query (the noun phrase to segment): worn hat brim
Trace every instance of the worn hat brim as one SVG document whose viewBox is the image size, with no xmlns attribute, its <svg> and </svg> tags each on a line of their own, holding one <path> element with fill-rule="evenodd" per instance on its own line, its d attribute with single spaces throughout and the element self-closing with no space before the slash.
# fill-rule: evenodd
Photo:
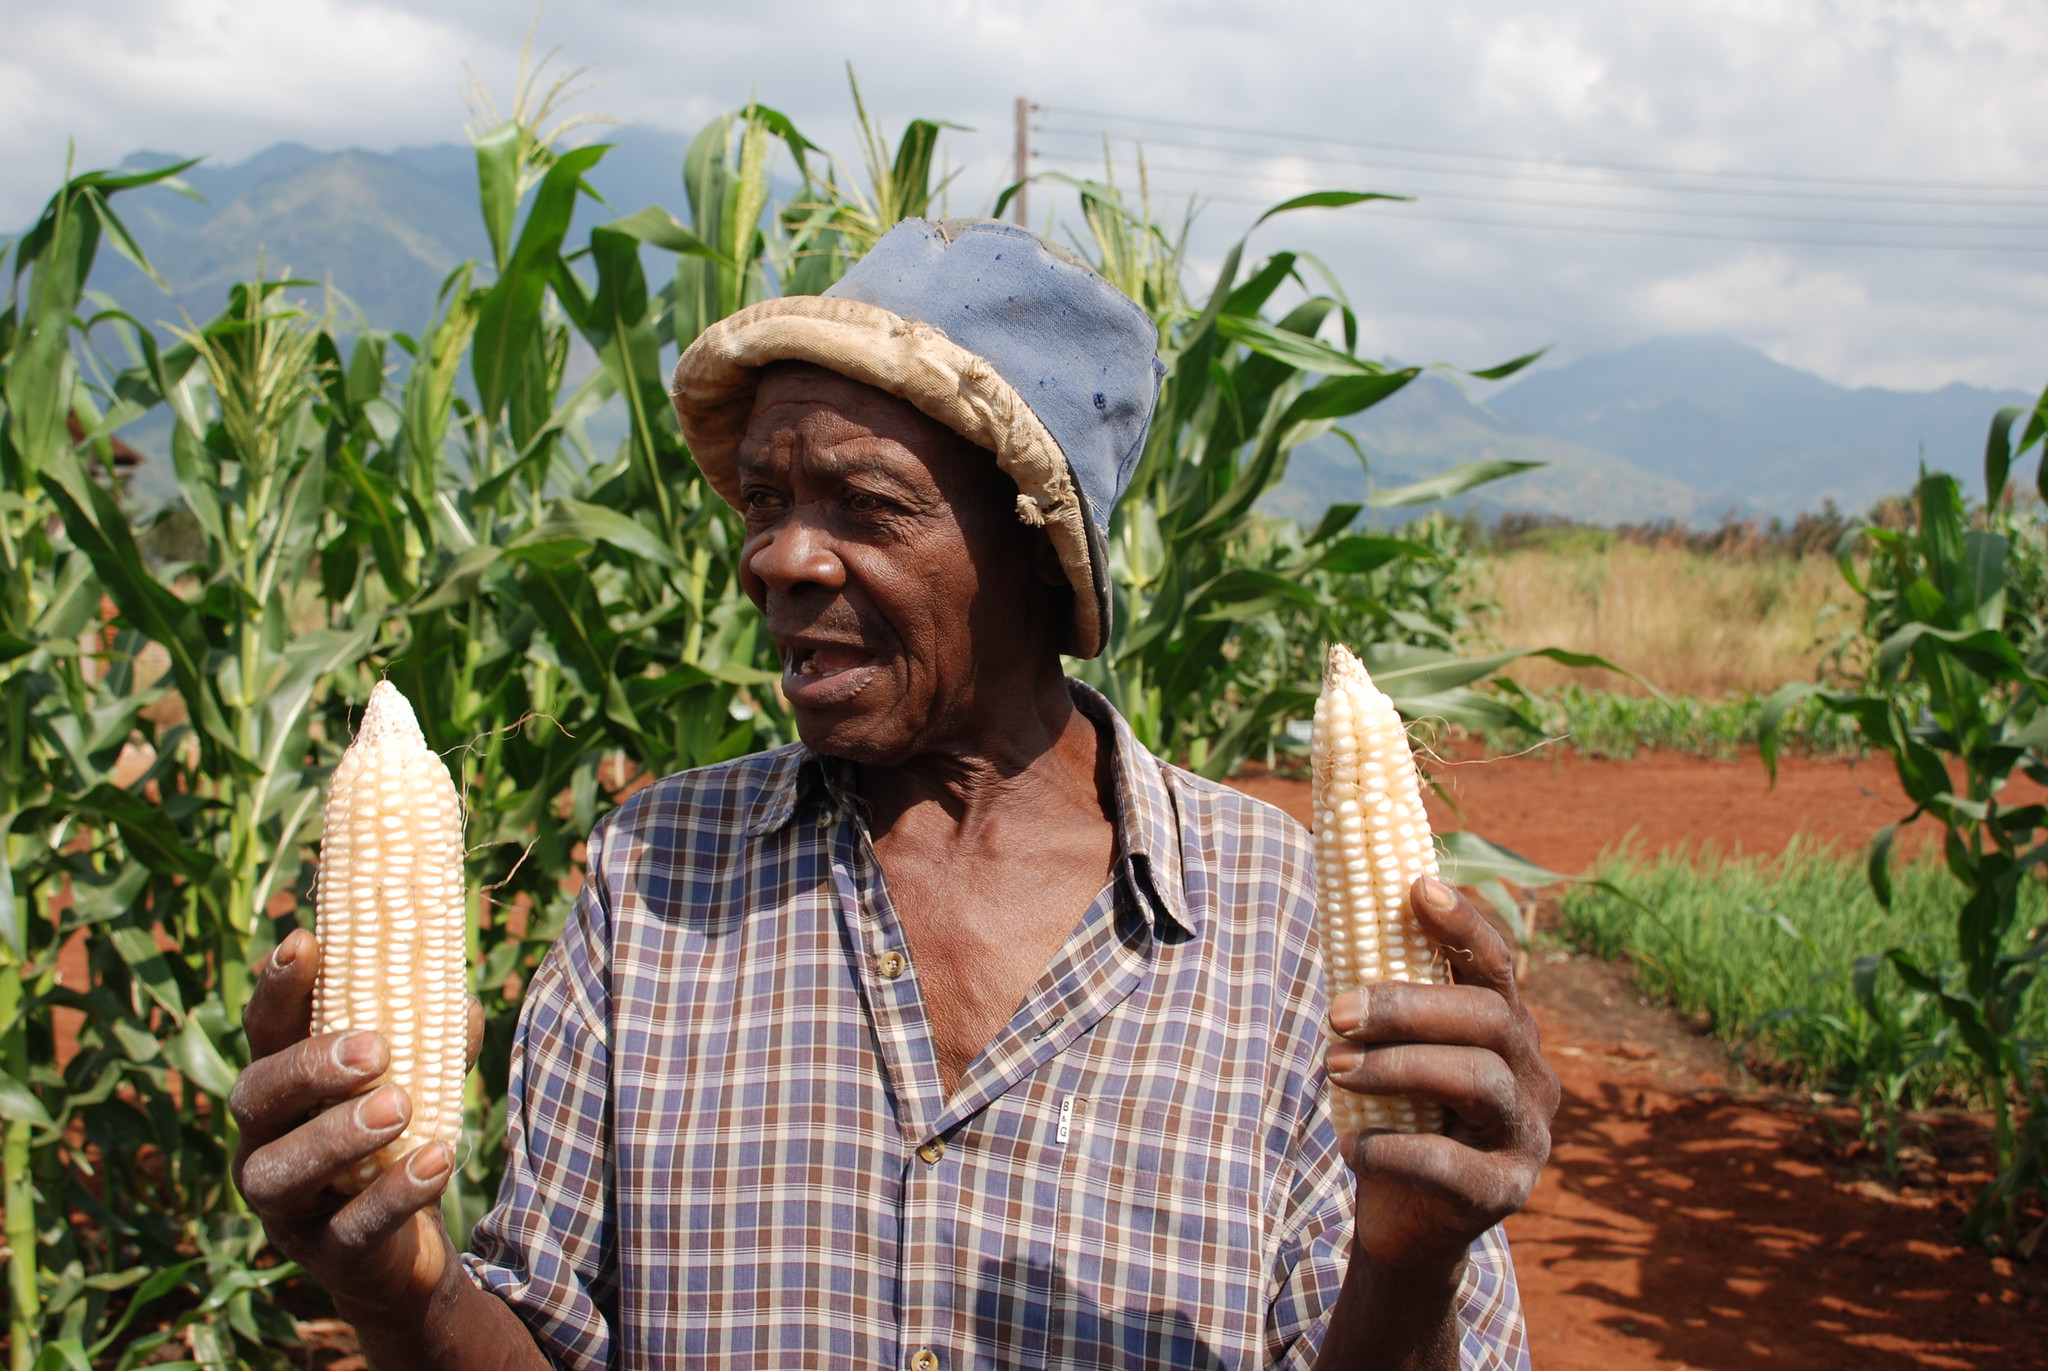
<svg viewBox="0 0 2048 1371">
<path fill-rule="evenodd" d="M 825 296 L 792 296 L 756 303 L 708 327 L 685 351 L 675 369 L 671 393 L 683 434 L 700 469 L 720 496 L 739 509 L 738 448 L 749 424 L 760 369 L 779 361 L 806 361 L 896 396 L 992 455 L 1018 487 L 1017 511 L 1024 523 L 1045 528 L 1075 594 L 1070 654 L 1090 658 L 1102 650 L 1106 632 L 1106 557 L 1064 453 L 1030 406 L 987 360 L 955 343 L 938 329 L 861 301 Z"/>
</svg>

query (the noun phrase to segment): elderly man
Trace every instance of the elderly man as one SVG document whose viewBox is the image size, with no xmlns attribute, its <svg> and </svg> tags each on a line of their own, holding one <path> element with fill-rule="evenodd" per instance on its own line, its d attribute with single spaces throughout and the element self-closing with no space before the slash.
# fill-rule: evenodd
<svg viewBox="0 0 2048 1371">
<path fill-rule="evenodd" d="M 317 945 L 298 932 L 267 963 L 247 1017 L 255 1061 L 236 1090 L 239 1182 L 278 1246 L 329 1288 L 377 1367 L 870 1366 L 922 1371 L 1051 1366 L 1517 1367 L 1528 1358 L 1512 1269 L 1496 1224 L 1523 1202 L 1544 1160 L 1557 1093 L 1497 937 L 1453 891 L 1426 880 L 1412 894 L 1418 916 L 1455 950 L 1456 986 L 1385 986 L 1325 1003 L 1316 959 L 1307 835 L 1279 813 L 1149 756 L 1105 699 L 1062 675 L 1060 653 L 1099 653 L 1109 625 L 1104 533 L 1140 450 L 1160 375 L 1150 319 L 1074 256 L 1008 224 L 906 221 L 825 296 L 766 301 L 712 328 L 684 354 L 675 376 L 678 413 L 698 464 L 746 522 L 740 572 L 776 643 L 802 743 L 652 784 L 597 826 L 576 911 L 528 992 L 512 1064 L 505 1185 L 461 1257 L 433 1207 L 454 1159 L 429 1146 L 351 1199 L 328 1182 L 399 1131 L 407 1102 L 390 1086 L 341 1105 L 386 1064 L 376 1035 L 306 1036 Z M 1336 1136 L 1323 1093 L 1330 1087 L 1439 1100 L 1454 1121 L 1441 1136 Z"/>
</svg>

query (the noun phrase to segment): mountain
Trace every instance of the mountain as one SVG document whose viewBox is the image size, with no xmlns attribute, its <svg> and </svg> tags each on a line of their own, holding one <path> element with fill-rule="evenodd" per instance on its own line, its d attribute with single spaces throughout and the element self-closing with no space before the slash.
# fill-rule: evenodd
<svg viewBox="0 0 2048 1371">
<path fill-rule="evenodd" d="M 1920 460 L 1966 477 L 1981 470 L 1982 439 L 1993 412 L 2032 397 L 1957 384 L 1926 392 L 1838 386 L 1723 337 L 1670 337 L 1536 371 L 1477 403 L 1442 378 L 1429 375 L 1346 425 L 1368 456 L 1373 484 L 1384 488 L 1484 458 L 1541 461 L 1545 467 L 1471 492 L 1451 504 L 1486 517 L 1514 509 L 1606 523 L 1663 520 L 1708 524 L 1727 514 L 1788 516 L 1830 500 L 1851 513 L 1910 486 Z M 264 269 L 334 286 L 338 326 L 362 319 L 386 329 L 416 330 L 429 319 L 442 280 L 460 263 L 489 255 L 475 200 L 474 156 L 466 146 L 443 144 L 379 153 L 279 144 L 235 165 L 200 164 L 184 174 L 193 198 L 156 186 L 121 194 L 115 206 L 174 292 L 168 295 L 115 252 L 102 251 L 91 285 L 148 326 L 212 319 L 232 285 Z M 681 169 L 686 138 L 629 126 L 603 133 L 611 148 L 587 180 L 606 200 L 580 202 L 572 242 L 590 225 L 657 203 L 682 213 Z M 1312 520 L 1330 503 L 1364 500 L 1369 482 L 1350 447 L 1333 435 L 1303 448 L 1264 508 Z M 146 452 L 162 450 L 161 415 L 129 436 Z M 137 483 L 154 495 L 168 492 L 168 474 L 145 468 Z M 124 165 L 161 166 L 177 158 L 142 152 Z"/>
<path fill-rule="evenodd" d="M 2026 394 L 1954 384 L 1932 391 L 1840 387 L 1725 337 L 1665 337 L 1533 374 L 1490 400 L 1492 413 L 1535 430 L 1619 457 L 1646 472 L 1684 483 L 1701 494 L 1705 508 L 1743 502 L 1780 514 L 1816 508 L 1826 499 L 1854 512 L 1911 486 L 1923 455 L 1927 465 L 1981 481 L 1982 449 L 1990 420 L 1999 407 L 2030 402 Z"/>
<path fill-rule="evenodd" d="M 169 296 L 117 253 L 103 251 L 91 284 L 151 327 L 210 319 L 223 306 L 229 286 L 252 277 L 258 268 L 335 286 L 339 320 L 363 319 L 380 327 L 414 331 L 428 320 L 442 280 L 463 261 L 489 257 L 477 204 L 473 155 L 466 146 L 440 145 L 377 153 L 354 150 L 324 153 L 296 144 L 279 144 L 239 164 L 217 167 L 202 163 L 182 175 L 193 197 L 159 186 L 122 193 L 114 204 L 146 255 L 174 291 Z M 611 150 L 587 179 L 609 205 L 585 200 L 578 208 L 579 227 L 658 203 L 680 210 L 684 201 L 680 178 L 685 138 L 631 127 L 607 131 Z M 140 153 L 123 162 L 129 168 L 160 166 L 183 159 L 160 153 Z"/>
<path fill-rule="evenodd" d="M 1457 386 L 1437 375 L 1427 374 L 1345 425 L 1366 455 L 1371 481 L 1349 444 L 1333 434 L 1306 444 L 1294 454 L 1282 483 L 1261 503 L 1264 509 L 1312 523 L 1330 503 L 1363 503 L 1370 487 L 1385 488 L 1433 475 L 1463 463 L 1485 460 L 1538 461 L 1545 466 L 1473 490 L 1446 505 L 1488 520 L 1511 509 L 1605 523 L 1695 520 L 1716 517 L 1720 511 L 1704 509 L 1698 493 L 1680 481 L 1645 471 L 1620 458 L 1506 418 L 1468 399 Z M 1397 520 L 1428 509 L 1392 511 Z"/>
</svg>

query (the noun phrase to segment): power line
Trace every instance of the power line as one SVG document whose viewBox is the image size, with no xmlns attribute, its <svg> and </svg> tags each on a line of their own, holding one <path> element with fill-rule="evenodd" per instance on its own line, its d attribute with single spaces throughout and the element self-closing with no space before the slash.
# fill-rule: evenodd
<svg viewBox="0 0 2048 1371">
<path fill-rule="evenodd" d="M 2048 254 L 2048 245 L 1919 242 L 1894 240 L 1812 238 L 1767 234 L 1715 233 L 1681 229 L 1661 229 L 1642 226 L 1571 224 L 1439 214 L 1402 204 L 1385 204 L 1387 211 L 1399 216 L 1394 222 L 1418 221 L 1509 230 L 1833 248 L 1980 253 Z M 1269 199 L 1208 194 L 1192 188 L 1154 191 L 1162 199 L 1193 197 L 1206 202 L 1268 209 L 1274 203 Z"/>
<path fill-rule="evenodd" d="M 1892 195 L 1754 188 L 1722 185 L 1693 186 L 1646 183 L 1617 183 L 1614 179 L 1556 175 L 1532 171 L 1512 171 L 1504 174 L 1514 180 L 1593 188 L 1638 190 L 1645 193 L 1775 200 L 1911 205 L 1938 205 L 1945 208 L 2048 209 L 2048 200 L 1930 200 L 1924 195 Z M 1293 157 L 1375 171 L 1392 171 L 1431 176 L 1499 181 L 1504 175 L 1499 170 L 1437 167 L 1376 159 L 1276 151 L 1269 148 L 1235 148 L 1210 142 L 1170 138 L 1145 138 L 1121 133 L 1140 147 L 1169 147 L 1243 158 Z M 1034 124 L 1032 131 L 1048 137 L 1079 138 L 1100 142 L 1104 131 L 1053 128 Z"/>
<path fill-rule="evenodd" d="M 1586 201 L 1491 195 L 1447 190 L 1430 190 L 1416 193 L 1422 198 L 1532 208 L 1559 209 L 1675 217 L 1814 225 L 1828 227 L 1931 228 L 1971 231 L 2048 232 L 2048 224 L 1970 223 L 1948 220 L 1900 218 L 1856 218 L 1662 206 L 1617 204 Z M 1296 185 L 1309 189 L 1322 183 L 1296 175 L 1211 168 L 1158 165 L 1147 169 L 1160 174 L 1221 177 L 1226 179 Z M 1038 161 L 1084 163 L 1085 158 L 1039 153 Z"/>
<path fill-rule="evenodd" d="M 1068 106 L 1035 104 L 1037 111 L 1091 119 L 1142 124 L 1229 135 L 1358 148 L 1371 151 L 1485 161 L 1508 164 L 1564 166 L 1651 175 L 1933 191 L 2048 193 L 2048 185 L 1986 182 L 1955 182 L 1853 177 L 1814 174 L 1690 168 L 1566 158 L 1553 158 L 1343 138 L 1298 131 L 1265 130 L 1153 116 L 1086 110 Z"/>
</svg>

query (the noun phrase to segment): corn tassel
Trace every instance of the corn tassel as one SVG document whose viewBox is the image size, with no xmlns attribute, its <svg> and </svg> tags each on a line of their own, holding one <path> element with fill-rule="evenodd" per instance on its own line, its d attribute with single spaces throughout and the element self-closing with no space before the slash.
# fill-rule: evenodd
<svg viewBox="0 0 2048 1371">
<path fill-rule="evenodd" d="M 390 1069 L 372 1087 L 394 1082 L 408 1093 L 412 1113 L 403 1133 L 336 1183 L 344 1190 L 358 1191 L 414 1149 L 433 1142 L 457 1145 L 462 1115 L 467 1019 L 462 812 L 447 766 L 428 748 L 410 703 L 388 680 L 374 686 L 361 726 L 334 773 L 325 811 L 316 899 L 316 930 L 322 953 L 314 997 L 314 1032 L 373 1030 L 383 1034 L 390 1051 Z"/>
<path fill-rule="evenodd" d="M 1409 894 L 1414 881 L 1439 870 L 1415 763 L 1401 718 L 1352 652 L 1339 643 L 1329 648 L 1323 688 L 1315 710 L 1312 739 L 1313 842 L 1319 887 L 1318 924 L 1328 994 L 1383 981 L 1446 982 L 1449 964 L 1410 914 Z M 1436 1132 L 1442 1128 L 1441 1110 L 1436 1104 L 1399 1097 L 1363 1096 L 1334 1086 L 1331 1091 L 1332 1116 L 1340 1132 L 1367 1128 L 1407 1132 Z"/>
</svg>

